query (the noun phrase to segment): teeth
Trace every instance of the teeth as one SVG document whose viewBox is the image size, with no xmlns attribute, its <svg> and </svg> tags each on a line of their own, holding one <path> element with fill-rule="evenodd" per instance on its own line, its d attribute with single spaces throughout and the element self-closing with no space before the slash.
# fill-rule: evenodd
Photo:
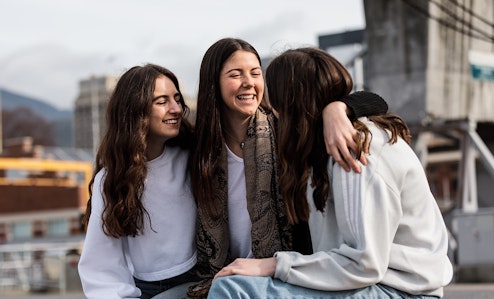
<svg viewBox="0 0 494 299">
<path fill-rule="evenodd" d="M 243 95 L 236 97 L 240 100 L 250 100 L 254 98 L 254 95 Z"/>
<path fill-rule="evenodd" d="M 164 123 L 167 124 L 177 124 L 178 122 L 178 120 L 176 119 L 172 119 L 168 120 L 165 120 Z"/>
</svg>

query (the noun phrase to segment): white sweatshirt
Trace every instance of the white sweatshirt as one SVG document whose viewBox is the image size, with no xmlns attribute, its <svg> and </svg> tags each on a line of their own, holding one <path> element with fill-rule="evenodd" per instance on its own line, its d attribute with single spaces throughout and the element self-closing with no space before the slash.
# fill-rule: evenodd
<svg viewBox="0 0 494 299">
<path fill-rule="evenodd" d="M 325 213 L 316 210 L 312 197 L 313 189 L 308 185 L 307 197 L 311 211 L 309 222 L 314 254 L 305 256 L 295 252 L 276 252 L 277 264 L 275 277 L 288 283 L 314 289 L 332 291 L 354 289 L 380 283 L 411 294 L 443 295 L 443 287 L 449 283 L 452 277 L 452 266 L 447 256 L 448 235 L 441 213 L 431 192 L 422 166 L 412 149 L 401 139 L 395 144 L 387 144 L 388 135 L 366 119 L 361 119 L 368 125 L 372 133 L 370 153 L 367 157 L 368 165 L 362 167 L 362 173 L 347 172 L 333 161 L 329 162 L 328 168 L 334 198 L 327 201 Z"/>
<path fill-rule="evenodd" d="M 87 230 L 84 246 L 78 267 L 83 289 L 87 298 L 101 299 L 122 298 L 140 298 L 141 292 L 135 285 L 133 277 L 147 281 L 157 281 L 177 276 L 191 269 L 196 264 L 195 230 L 196 206 L 190 188 L 190 180 L 186 169 L 188 152 L 177 147 L 166 147 L 164 153 L 159 157 L 147 163 L 148 171 L 143 197 L 144 206 L 150 216 L 151 222 L 145 216 L 145 224 L 144 233 L 135 237 L 114 238 L 105 235 L 102 229 L 102 221 L 101 217 L 103 206 L 101 190 L 105 172 L 101 171 L 96 175 L 93 188 L 92 205 L 92 211 Z"/>
</svg>

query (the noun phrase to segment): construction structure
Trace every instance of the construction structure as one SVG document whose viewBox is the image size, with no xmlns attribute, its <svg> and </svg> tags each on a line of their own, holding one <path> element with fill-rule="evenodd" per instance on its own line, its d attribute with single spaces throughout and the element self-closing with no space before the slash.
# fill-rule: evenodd
<svg viewBox="0 0 494 299">
<path fill-rule="evenodd" d="M 458 269 L 474 269 L 462 278 L 459 271 L 457 278 L 474 281 L 493 280 L 494 254 L 492 250 L 494 243 L 494 160 L 492 153 L 494 141 L 494 1 L 440 0 L 363 0 L 366 22 L 365 36 L 366 50 L 364 78 L 366 86 L 384 97 L 390 105 L 390 111 L 403 116 L 412 129 L 415 141 L 414 146 L 426 169 L 432 190 L 435 194 L 452 235 L 451 247 L 454 251 L 451 257 Z M 479 272 L 482 267 L 489 270 Z"/>
<path fill-rule="evenodd" d="M 491 250 L 494 246 L 494 166 L 493 150 L 494 146 L 494 3 L 485 1 L 425 0 L 363 0 L 366 22 L 365 29 L 337 33 L 319 36 L 319 47 L 327 51 L 344 63 L 351 72 L 357 90 L 365 89 L 378 93 L 388 102 L 391 112 L 397 113 L 407 121 L 413 133 L 413 146 L 425 169 L 431 189 L 444 216 L 451 234 L 449 255 L 458 270 L 455 279 L 466 281 L 494 281 L 494 254 Z"/>
</svg>

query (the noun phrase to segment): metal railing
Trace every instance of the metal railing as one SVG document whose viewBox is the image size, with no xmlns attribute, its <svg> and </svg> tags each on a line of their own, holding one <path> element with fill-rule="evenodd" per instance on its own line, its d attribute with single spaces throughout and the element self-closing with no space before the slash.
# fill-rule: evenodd
<svg viewBox="0 0 494 299">
<path fill-rule="evenodd" d="M 42 243 L 6 244 L 0 246 L 0 294 L 4 292 L 13 290 L 30 291 L 43 291 L 49 288 L 56 288 L 64 295 L 67 291 L 67 268 L 76 266 L 78 259 L 78 253 L 82 247 L 83 241 L 76 242 Z"/>
</svg>

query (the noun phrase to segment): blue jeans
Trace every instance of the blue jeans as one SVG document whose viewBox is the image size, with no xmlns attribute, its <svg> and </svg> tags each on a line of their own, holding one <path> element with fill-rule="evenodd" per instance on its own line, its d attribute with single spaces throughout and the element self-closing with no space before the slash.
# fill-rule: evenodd
<svg viewBox="0 0 494 299">
<path fill-rule="evenodd" d="M 228 298 L 249 299 L 306 299 L 310 298 L 319 299 L 386 299 L 391 298 L 395 299 L 404 298 L 415 299 L 438 298 L 434 296 L 416 295 L 412 295 L 381 284 L 378 284 L 358 289 L 343 291 L 333 291 L 333 292 L 310 289 L 286 283 L 270 277 L 258 277 L 234 275 L 232 276 L 218 278 L 212 285 L 209 293 L 208 298 L 215 299 L 221 298 L 224 299 Z"/>
</svg>

